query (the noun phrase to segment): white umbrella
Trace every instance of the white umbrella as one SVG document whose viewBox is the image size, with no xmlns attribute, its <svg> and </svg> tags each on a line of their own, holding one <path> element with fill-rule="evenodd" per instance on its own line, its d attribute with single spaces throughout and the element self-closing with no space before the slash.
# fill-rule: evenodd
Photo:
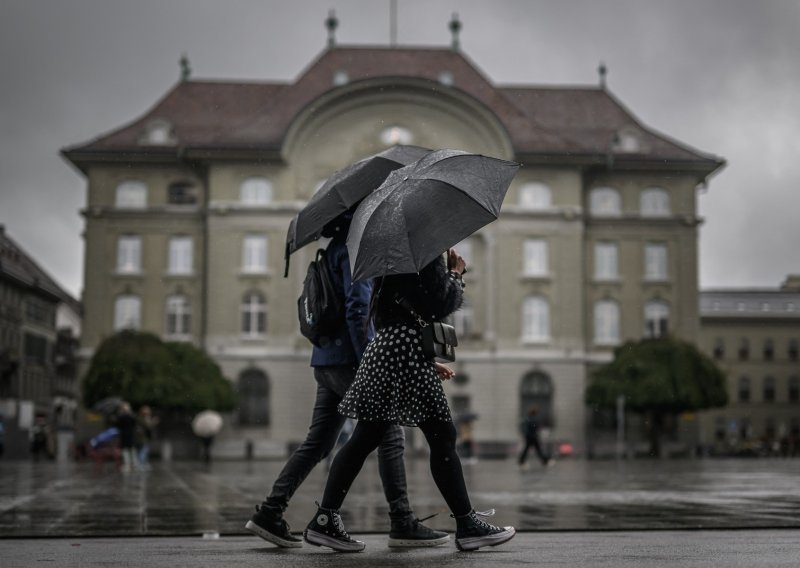
<svg viewBox="0 0 800 568">
<path fill-rule="evenodd" d="M 205 410 L 196 415 L 192 422 L 192 429 L 195 434 L 200 437 L 211 437 L 217 434 L 221 429 L 223 424 L 223 420 L 221 416 L 218 412 L 211 410 Z"/>
</svg>

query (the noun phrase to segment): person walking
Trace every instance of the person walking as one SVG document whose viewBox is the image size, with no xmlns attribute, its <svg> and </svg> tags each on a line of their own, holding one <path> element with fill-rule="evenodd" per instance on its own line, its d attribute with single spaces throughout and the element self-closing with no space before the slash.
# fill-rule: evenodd
<svg viewBox="0 0 800 568">
<path fill-rule="evenodd" d="M 339 511 L 348 492 L 368 456 L 380 443 L 387 433 L 398 425 L 417 426 L 422 430 L 430 449 L 430 468 L 435 482 L 456 521 L 456 545 L 461 550 L 474 550 L 487 545 L 496 546 L 511 539 L 515 533 L 514 527 L 499 527 L 486 523 L 471 505 L 456 448 L 456 431 L 441 383 L 454 375 L 452 369 L 426 358 L 421 345 L 422 326 L 416 315 L 429 321 L 440 321 L 460 307 L 463 300 L 463 273 L 466 267 L 464 260 L 450 248 L 447 267 L 441 255 L 417 273 L 377 277 L 371 303 L 377 334 L 367 348 L 353 383 L 339 406 L 341 414 L 359 420 L 350 439 L 339 451 L 333 461 L 322 499 L 316 514 L 304 531 L 306 542 L 344 552 L 358 552 L 365 548 L 364 543 L 351 538 L 345 530 Z"/>
<path fill-rule="evenodd" d="M 526 461 L 529 449 L 533 448 L 544 467 L 552 463 L 550 458 L 545 454 L 541 446 L 540 434 L 539 430 L 538 409 L 533 405 L 529 410 L 527 416 L 522 424 L 522 431 L 525 441 L 525 445 L 518 459 L 519 467 L 526 468 Z"/>
<path fill-rule="evenodd" d="M 144 405 L 139 408 L 137 423 L 137 453 L 139 465 L 143 469 L 150 469 L 149 458 L 150 449 L 157 420 L 153 417 L 152 412 L 149 406 Z"/>
<path fill-rule="evenodd" d="M 326 225 L 322 235 L 332 238 L 327 248 L 326 260 L 337 291 L 344 299 L 345 319 L 327 345 L 313 348 L 311 361 L 317 386 L 311 422 L 306 438 L 289 459 L 273 484 L 269 496 L 256 508 L 256 512 L 246 524 L 245 528 L 260 537 L 281 547 L 301 547 L 302 540 L 292 535 L 283 515 L 294 493 L 315 466 L 329 455 L 335 444 L 346 418 L 336 410 L 356 376 L 356 370 L 373 332 L 368 325 L 368 306 L 372 286 L 369 281 L 352 282 L 346 238 L 352 214 L 344 213 Z M 404 434 L 400 425 L 383 430 L 377 441 L 379 470 L 391 522 L 388 545 L 393 548 L 435 546 L 448 542 L 449 536 L 446 532 L 432 530 L 421 523 L 414 515 L 408 500 L 404 460 Z"/>
<path fill-rule="evenodd" d="M 116 419 L 116 425 L 119 431 L 119 439 L 123 460 L 122 471 L 126 472 L 132 469 L 138 469 L 138 460 L 135 451 L 135 442 L 137 421 L 128 402 L 123 402 L 119 408 L 119 413 Z"/>
</svg>

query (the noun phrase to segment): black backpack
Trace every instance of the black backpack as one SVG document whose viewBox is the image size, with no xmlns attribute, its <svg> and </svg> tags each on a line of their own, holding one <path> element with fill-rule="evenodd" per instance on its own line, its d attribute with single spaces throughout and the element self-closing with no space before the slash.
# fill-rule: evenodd
<svg viewBox="0 0 800 568">
<path fill-rule="evenodd" d="M 318 249 L 315 258 L 309 265 L 303 285 L 302 293 L 298 299 L 298 316 L 302 335 L 311 341 L 316 347 L 325 347 L 329 342 L 332 335 L 340 328 L 344 321 L 344 304 L 334 285 L 333 279 L 327 261 L 325 249 Z"/>
</svg>

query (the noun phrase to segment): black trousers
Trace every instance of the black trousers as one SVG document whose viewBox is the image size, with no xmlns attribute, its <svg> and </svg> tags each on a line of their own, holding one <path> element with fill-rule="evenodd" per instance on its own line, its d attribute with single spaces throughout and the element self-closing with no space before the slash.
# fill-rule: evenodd
<svg viewBox="0 0 800 568">
<path fill-rule="evenodd" d="M 448 507 L 455 516 L 461 516 L 470 512 L 471 506 L 464 480 L 461 463 L 456 452 L 456 430 L 452 422 L 438 421 L 431 421 L 419 424 L 430 448 L 430 467 L 433 478 Z M 330 509 L 340 509 L 346 495 L 368 456 L 378 445 L 388 431 L 397 427 L 388 423 L 359 420 L 350 439 L 339 451 L 334 458 L 326 485 L 321 506 Z"/>
<path fill-rule="evenodd" d="M 306 438 L 290 457 L 274 483 L 270 494 L 263 503 L 264 507 L 285 511 L 292 496 L 314 467 L 328 456 L 335 445 L 346 417 L 338 413 L 337 407 L 355 377 L 355 368 L 351 366 L 314 367 L 314 374 L 317 384 L 317 392 L 310 425 Z M 413 515 L 408 500 L 404 458 L 404 432 L 400 426 L 393 426 L 385 431 L 377 443 L 379 471 L 390 516 L 394 520 L 403 520 Z"/>
<path fill-rule="evenodd" d="M 548 458 L 543 451 L 538 437 L 526 437 L 525 446 L 519 457 L 518 461 L 520 465 L 524 464 L 526 460 L 529 449 L 532 447 L 535 451 L 539 459 L 543 465 L 548 462 Z"/>
</svg>

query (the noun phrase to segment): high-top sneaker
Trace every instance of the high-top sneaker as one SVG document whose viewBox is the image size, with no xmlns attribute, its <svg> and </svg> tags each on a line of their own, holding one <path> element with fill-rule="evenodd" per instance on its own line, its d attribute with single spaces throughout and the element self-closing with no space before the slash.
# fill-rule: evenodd
<svg viewBox="0 0 800 568">
<path fill-rule="evenodd" d="M 319 507 L 314 519 L 308 525 L 304 533 L 304 541 L 317 546 L 325 546 L 341 552 L 360 552 L 366 547 L 363 542 L 350 538 L 344 527 L 340 514 L 336 510 Z"/>
<path fill-rule="evenodd" d="M 449 538 L 448 533 L 431 529 L 422 524 L 422 520 L 410 516 L 404 519 L 391 521 L 391 530 L 389 535 L 388 546 L 392 548 L 404 548 L 427 547 L 439 546 L 448 542 Z"/>
<path fill-rule="evenodd" d="M 486 517 L 494 514 L 494 510 L 479 513 L 473 510 L 466 515 L 455 517 L 457 523 L 456 542 L 457 548 L 462 551 L 472 551 L 484 546 L 496 546 L 506 542 L 515 536 L 515 527 L 499 527 L 486 522 L 480 517 Z"/>
<path fill-rule="evenodd" d="M 246 524 L 245 528 L 254 534 L 265 540 L 284 548 L 302 547 L 302 540 L 292 535 L 289 526 L 283 518 L 281 513 L 277 510 L 261 506 L 256 506 L 256 512 Z"/>
</svg>

